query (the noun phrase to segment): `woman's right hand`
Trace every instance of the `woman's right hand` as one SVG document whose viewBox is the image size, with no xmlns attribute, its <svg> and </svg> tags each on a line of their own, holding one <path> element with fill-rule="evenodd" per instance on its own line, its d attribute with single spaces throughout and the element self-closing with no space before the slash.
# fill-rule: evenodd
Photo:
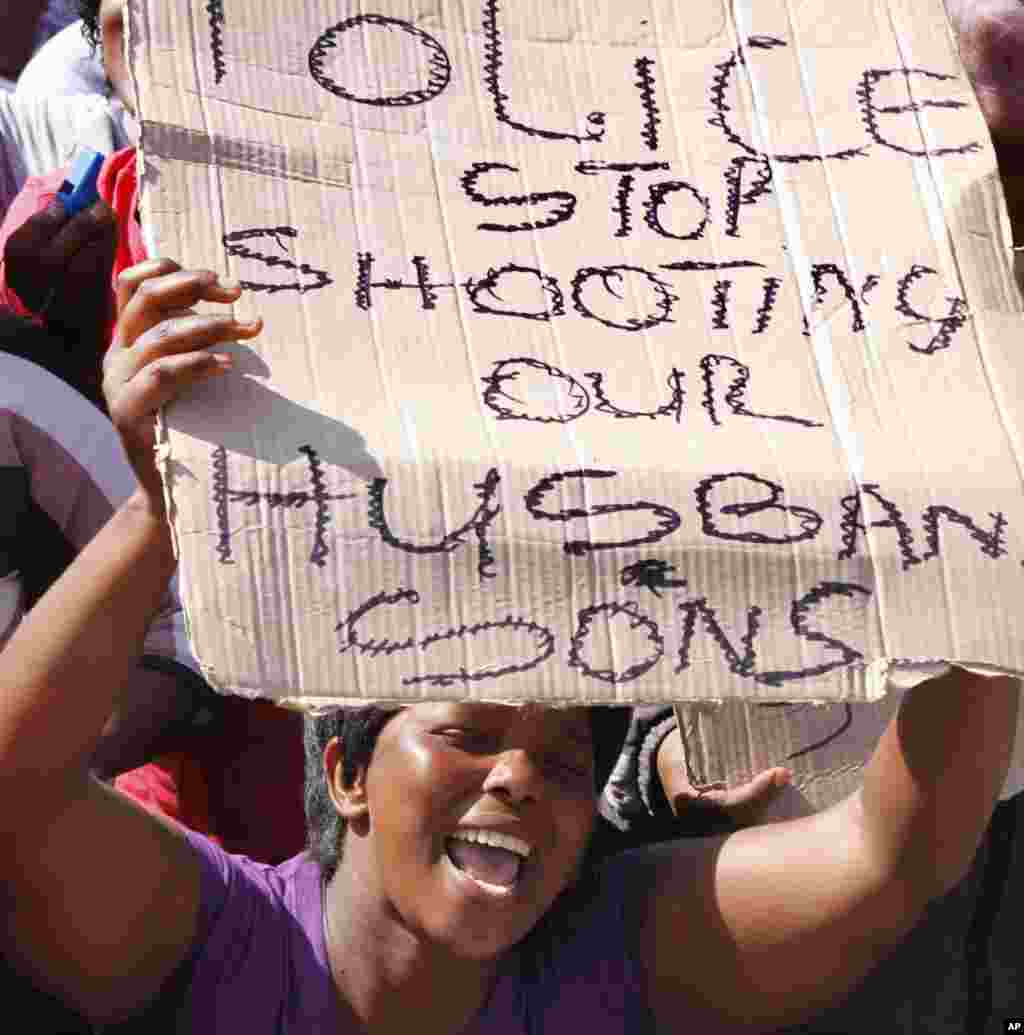
<svg viewBox="0 0 1024 1035">
<path fill-rule="evenodd" d="M 211 347 L 255 337 L 262 328 L 262 320 L 240 321 L 229 312 L 196 313 L 193 308 L 199 301 L 229 305 L 240 298 L 241 287 L 206 270 L 184 270 L 171 259 L 161 258 L 144 261 L 120 273 L 117 286 L 117 325 L 113 341 L 104 359 L 103 388 L 109 411 L 140 484 L 151 506 L 163 508 L 163 493 L 154 457 L 156 411 L 193 385 L 231 368 L 230 355 L 208 351 Z"/>
</svg>

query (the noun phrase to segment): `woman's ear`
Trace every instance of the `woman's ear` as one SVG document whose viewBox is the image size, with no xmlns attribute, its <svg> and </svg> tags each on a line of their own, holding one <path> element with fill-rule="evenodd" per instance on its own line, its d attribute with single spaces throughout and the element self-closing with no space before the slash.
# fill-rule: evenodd
<svg viewBox="0 0 1024 1035">
<path fill-rule="evenodd" d="M 351 783 L 346 784 L 343 774 L 343 757 L 339 738 L 335 737 L 329 741 L 324 751 L 324 774 L 331 799 L 340 816 L 350 826 L 368 817 L 368 806 L 365 790 L 365 768 L 360 767 Z"/>
</svg>

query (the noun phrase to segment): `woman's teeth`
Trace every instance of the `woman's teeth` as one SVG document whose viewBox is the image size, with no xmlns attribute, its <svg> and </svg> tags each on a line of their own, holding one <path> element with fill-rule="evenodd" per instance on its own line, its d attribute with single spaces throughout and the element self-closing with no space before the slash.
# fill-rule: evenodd
<svg viewBox="0 0 1024 1035">
<path fill-rule="evenodd" d="M 463 875 L 491 894 L 508 895 L 518 883 L 532 849 L 528 843 L 513 835 L 467 827 L 456 831 L 447 839 L 446 854 L 450 863 Z"/>
<path fill-rule="evenodd" d="M 464 828 L 454 832 L 450 837 L 475 843 L 479 843 L 512 851 L 524 859 L 529 857 L 532 850 L 531 846 L 521 839 L 509 834 L 493 831 L 471 828 Z"/>
</svg>

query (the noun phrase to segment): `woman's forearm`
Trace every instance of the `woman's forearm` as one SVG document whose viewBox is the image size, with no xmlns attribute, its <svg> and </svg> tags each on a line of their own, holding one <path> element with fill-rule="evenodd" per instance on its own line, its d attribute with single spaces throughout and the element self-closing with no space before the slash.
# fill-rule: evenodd
<svg viewBox="0 0 1024 1035">
<path fill-rule="evenodd" d="M 7 810 L 23 807 L 30 812 L 49 789 L 61 795 L 86 780 L 90 759 L 124 684 L 136 666 L 148 624 L 160 604 L 176 562 L 163 509 L 138 492 L 123 505 L 26 617 L 0 656 L 0 794 L 10 830 L 19 828 Z"/>
<path fill-rule="evenodd" d="M 1013 748 L 1020 691 L 1018 681 L 1008 677 L 984 677 L 957 669 L 916 687 L 905 696 L 897 719 L 890 724 L 867 768 L 860 796 L 861 820 L 877 865 L 897 877 L 912 895 L 925 901 L 948 890 L 966 874 L 983 835 L 1002 786 Z"/>
</svg>

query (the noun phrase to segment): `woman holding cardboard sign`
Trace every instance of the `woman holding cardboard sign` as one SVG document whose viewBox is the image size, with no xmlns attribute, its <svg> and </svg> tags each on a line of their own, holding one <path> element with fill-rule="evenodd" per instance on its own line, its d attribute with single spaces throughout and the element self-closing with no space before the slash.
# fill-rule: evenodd
<svg viewBox="0 0 1024 1035">
<path fill-rule="evenodd" d="M 307 787 L 313 851 L 274 869 L 227 855 L 203 838 L 147 815 L 88 775 L 88 761 L 175 563 L 153 458 L 153 413 L 192 383 L 226 372 L 231 362 L 208 348 L 258 334 L 259 324 L 189 310 L 199 302 L 230 304 L 241 290 L 209 273 L 182 271 L 169 260 L 154 260 L 128 270 L 119 280 L 119 322 L 104 374 L 110 409 L 141 487 L 31 613 L 0 658 L 0 807 L 5 818 L 0 866 L 7 895 L 7 951 L 31 974 L 98 1022 L 113 1022 L 144 1011 L 177 1009 L 181 1031 L 308 1032 L 558 1032 L 585 1025 L 595 1032 L 640 1031 L 654 1023 L 698 1031 L 764 1030 L 801 1019 L 840 996 L 913 924 L 928 901 L 956 883 L 972 859 L 1006 771 L 1019 696 L 1015 680 L 952 672 L 910 693 L 867 768 L 862 791 L 827 812 L 800 820 L 630 852 L 593 868 L 587 852 L 595 821 L 595 776 L 617 753 L 622 726 L 614 712 L 451 703 L 356 711 L 313 728 L 323 759 Z"/>
</svg>

